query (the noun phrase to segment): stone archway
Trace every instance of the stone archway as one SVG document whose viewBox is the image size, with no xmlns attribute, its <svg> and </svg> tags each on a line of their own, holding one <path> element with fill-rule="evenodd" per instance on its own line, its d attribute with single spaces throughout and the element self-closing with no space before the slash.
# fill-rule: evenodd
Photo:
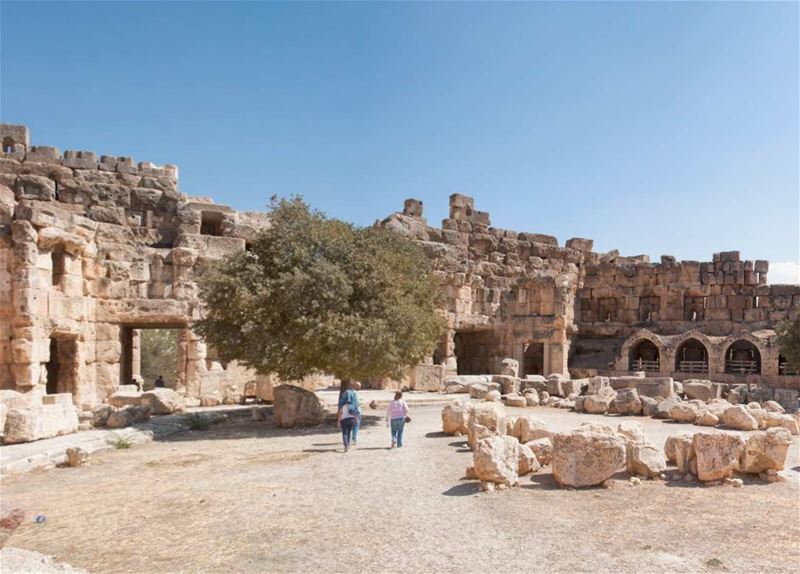
<svg viewBox="0 0 800 574">
<path fill-rule="evenodd" d="M 760 352 L 755 344 L 745 339 L 738 339 L 728 346 L 725 352 L 725 373 L 730 374 L 746 375 L 749 374 L 761 374 L 761 356 Z"/>
<path fill-rule="evenodd" d="M 704 344 L 697 339 L 692 337 L 685 340 L 677 347 L 675 355 L 675 371 L 685 373 L 708 373 L 709 369 L 709 355 L 708 350 Z"/>
<path fill-rule="evenodd" d="M 629 352 L 629 366 L 630 370 L 635 371 L 658 372 L 660 369 L 660 351 L 656 344 L 649 339 L 644 338 L 640 340 L 632 346 Z"/>
</svg>

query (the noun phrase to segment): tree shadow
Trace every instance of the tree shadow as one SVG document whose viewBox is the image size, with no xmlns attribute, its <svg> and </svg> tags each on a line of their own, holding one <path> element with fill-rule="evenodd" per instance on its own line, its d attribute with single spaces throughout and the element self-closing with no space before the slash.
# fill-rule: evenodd
<svg viewBox="0 0 800 574">
<path fill-rule="evenodd" d="M 147 422 L 137 423 L 131 426 L 142 430 L 152 430 L 154 434 L 153 440 L 160 442 L 183 442 L 199 440 L 222 440 L 277 437 L 291 437 L 341 435 L 341 429 L 337 426 L 335 417 L 328 416 L 320 425 L 289 428 L 277 427 L 269 409 L 264 421 L 253 420 L 249 409 L 232 408 L 209 411 L 196 411 L 192 413 L 180 413 L 154 418 Z M 190 430 L 190 417 L 198 415 L 209 420 L 209 425 L 205 430 Z M 360 429 L 368 428 L 378 425 L 383 419 L 383 417 L 363 414 Z M 336 443 L 326 443 L 314 446 L 328 446 Z M 221 415 L 224 419 L 218 420 Z"/>
<path fill-rule="evenodd" d="M 470 482 L 464 482 L 451 487 L 441 494 L 445 496 L 470 496 L 480 492 L 480 482 L 474 481 Z"/>
<path fill-rule="evenodd" d="M 469 441 L 465 440 L 461 440 L 463 441 L 455 441 L 448 444 L 448 446 L 456 447 L 461 448 L 467 447 Z"/>
<path fill-rule="evenodd" d="M 427 438 L 439 438 L 452 436 L 448 434 L 441 431 L 433 431 L 425 434 L 426 439 Z"/>
</svg>

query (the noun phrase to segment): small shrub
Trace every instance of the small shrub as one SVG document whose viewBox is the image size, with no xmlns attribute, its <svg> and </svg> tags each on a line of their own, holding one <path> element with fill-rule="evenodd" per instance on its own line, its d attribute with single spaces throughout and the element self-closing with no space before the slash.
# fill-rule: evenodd
<svg viewBox="0 0 800 574">
<path fill-rule="evenodd" d="M 716 558 L 711 558 L 706 561 L 706 566 L 710 568 L 718 568 L 722 567 L 722 562 L 720 559 Z"/>
<path fill-rule="evenodd" d="M 120 437 L 115 440 L 109 442 L 116 449 L 128 449 L 132 447 L 133 443 L 128 438 Z"/>
</svg>

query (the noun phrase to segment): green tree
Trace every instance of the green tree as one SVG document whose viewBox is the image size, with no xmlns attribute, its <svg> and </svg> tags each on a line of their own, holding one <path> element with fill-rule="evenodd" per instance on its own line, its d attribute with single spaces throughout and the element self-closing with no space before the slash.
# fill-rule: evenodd
<svg viewBox="0 0 800 574">
<path fill-rule="evenodd" d="M 788 368 L 793 371 L 800 371 L 800 318 L 793 321 L 786 321 L 780 324 L 777 330 L 778 336 L 778 343 L 780 350 L 780 354 L 786 359 Z"/>
<path fill-rule="evenodd" d="M 432 352 L 443 325 L 437 310 L 439 290 L 428 259 L 418 244 L 381 228 L 363 228 L 327 217 L 307 205 L 301 198 L 271 199 L 271 225 L 257 234 L 246 251 L 231 255 L 203 270 L 200 276 L 200 293 L 205 306 L 205 318 L 197 324 L 197 330 L 224 360 L 236 360 L 263 374 L 274 373 L 284 380 L 296 380 L 314 373 L 330 373 L 341 379 L 362 379 L 375 376 L 399 376 L 406 367 L 413 366 Z"/>
<path fill-rule="evenodd" d="M 154 380 L 161 374 L 169 386 L 174 386 L 177 372 L 177 331 L 173 329 L 141 329 L 140 334 L 140 340 L 141 374 L 147 388 L 152 387 Z"/>
</svg>

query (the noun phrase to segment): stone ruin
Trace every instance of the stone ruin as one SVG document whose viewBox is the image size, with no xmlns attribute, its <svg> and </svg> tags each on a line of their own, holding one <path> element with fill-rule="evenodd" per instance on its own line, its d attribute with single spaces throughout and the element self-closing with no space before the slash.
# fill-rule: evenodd
<svg viewBox="0 0 800 574">
<path fill-rule="evenodd" d="M 552 432 L 542 420 L 528 414 L 512 417 L 499 402 L 452 401 L 442 409 L 442 429 L 445 434 L 467 437 L 467 445 L 473 452 L 473 464 L 466 469 L 466 477 L 481 480 L 481 490 L 505 489 L 519 484 L 521 476 L 549 467 L 555 482 L 565 488 L 576 488 L 600 485 L 611 488 L 615 474 L 624 471 L 630 475 L 629 486 L 639 485 L 642 479 L 666 480 L 670 463 L 676 467 L 669 480 L 694 482 L 698 480 L 709 485 L 727 482 L 735 487 L 742 486 L 745 475 L 758 475 L 763 481 L 774 482 L 784 480 L 778 473 L 785 469 L 786 459 L 793 435 L 798 434 L 797 419 L 788 415 L 791 426 L 737 426 L 735 415 L 725 422 L 727 428 L 756 431 L 744 436 L 715 430 L 685 431 L 668 436 L 662 448 L 649 442 L 640 422 L 624 420 L 614 427 L 598 422 L 586 422 L 569 432 Z M 745 407 L 728 405 L 722 411 L 745 411 Z M 781 409 L 777 404 L 766 407 Z"/>
<path fill-rule="evenodd" d="M 476 210 L 473 199 L 456 193 L 450 197 L 450 213 L 440 228 L 427 225 L 420 200 L 407 200 L 403 211 L 384 219 L 380 225 L 417 241 L 432 259 L 439 279 L 446 289 L 446 332 L 430 362 L 442 365 L 446 376 L 500 374 L 503 360 L 510 357 L 518 363 L 519 376 L 559 374 L 579 378 L 601 375 L 629 375 L 633 372 L 679 380 L 712 378 L 717 382 L 759 384 L 774 388 L 800 389 L 800 376 L 789 369 L 777 346 L 775 327 L 782 321 L 800 318 L 800 285 L 768 285 L 768 261 L 742 261 L 738 251 L 715 253 L 711 262 L 683 261 L 664 255 L 659 263 L 651 263 L 646 255 L 623 257 L 616 251 L 602 254 L 592 251 L 593 240 L 572 237 L 561 247 L 555 237 L 536 233 L 518 232 L 491 227 L 488 213 Z"/>
<path fill-rule="evenodd" d="M 213 404 L 255 385 L 271 398 L 272 377 L 261 377 L 235 363 L 223 364 L 191 328 L 202 313 L 195 276 L 202 264 L 244 248 L 257 230 L 269 224 L 268 213 L 243 212 L 179 191 L 177 168 L 84 151 L 60 151 L 51 147 L 31 146 L 26 126 L 2 124 L 0 128 L 0 337 L 0 430 L 10 410 L 23 417 L 29 437 L 40 438 L 77 430 L 76 408 L 85 414 L 140 381 L 140 332 L 151 327 L 178 330 L 176 380 L 170 385 L 191 404 Z M 492 228 L 488 213 L 477 211 L 471 198 L 456 194 L 450 197 L 450 215 L 439 228 L 427 225 L 420 201 L 407 200 L 404 209 L 377 224 L 421 243 L 445 289 L 447 329 L 434 354 L 399 381 L 371 380 L 372 386 L 440 391 L 453 375 L 501 373 L 503 358 L 515 358 L 522 376 L 540 374 L 609 375 L 643 371 L 651 375 L 763 384 L 772 387 L 799 388 L 800 376 L 787 370 L 776 346 L 774 328 L 780 320 L 799 317 L 800 286 L 767 285 L 767 261 L 741 261 L 737 252 L 715 254 L 712 262 L 678 262 L 666 255 L 658 265 L 646 258 L 594 253 L 592 240 L 572 238 L 562 247 L 553 236 Z M 313 389 L 332 382 L 331 377 L 321 376 L 301 383 Z"/>
</svg>

